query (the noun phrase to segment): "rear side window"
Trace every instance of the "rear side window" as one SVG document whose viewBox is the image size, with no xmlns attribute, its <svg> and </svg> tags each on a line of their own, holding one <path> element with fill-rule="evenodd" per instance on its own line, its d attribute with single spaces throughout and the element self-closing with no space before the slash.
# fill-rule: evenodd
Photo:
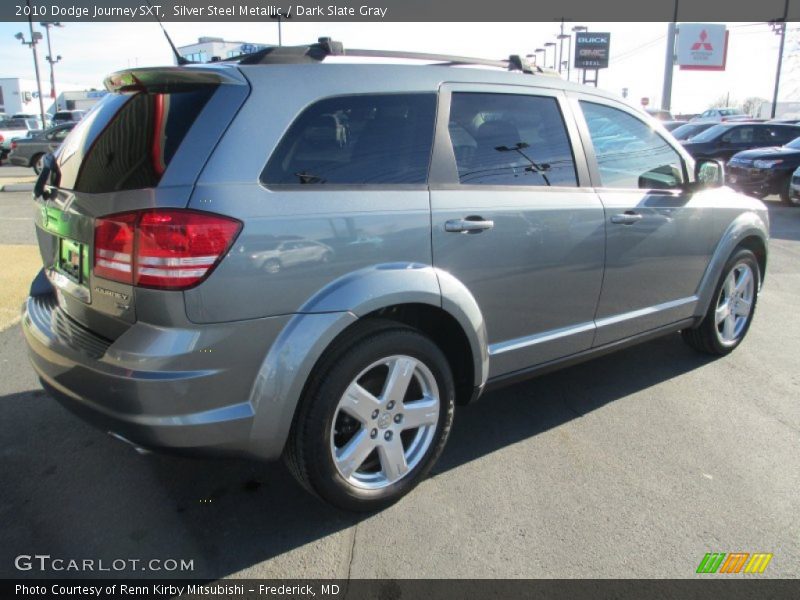
<svg viewBox="0 0 800 600">
<path fill-rule="evenodd" d="M 575 164 L 565 125 L 556 99 L 551 97 L 508 94 L 476 93 L 454 93 L 452 97 L 449 132 L 455 156 L 460 183 L 478 185 L 551 186 L 577 186 Z"/>
<path fill-rule="evenodd" d="M 60 175 L 60 187 L 88 193 L 100 193 L 153 187 L 157 186 L 166 169 L 188 131 L 202 109 L 216 90 L 216 86 L 205 86 L 193 90 L 168 93 L 150 93 L 144 92 L 107 94 L 75 127 L 67 137 L 57 157 Z"/>
<path fill-rule="evenodd" d="M 267 184 L 418 184 L 426 183 L 433 137 L 436 95 L 432 94 L 395 94 L 343 96 L 321 100 L 304 110 L 294 122 L 281 140 L 262 174 L 262 181 Z"/>
</svg>

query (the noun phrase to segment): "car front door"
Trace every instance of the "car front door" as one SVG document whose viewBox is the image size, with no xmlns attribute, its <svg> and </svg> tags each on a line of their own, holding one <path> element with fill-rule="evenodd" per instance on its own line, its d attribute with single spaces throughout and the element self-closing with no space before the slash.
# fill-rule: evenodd
<svg viewBox="0 0 800 600">
<path fill-rule="evenodd" d="M 606 239 L 605 273 L 596 318 L 597 331 L 594 345 L 599 346 L 692 317 L 697 300 L 696 291 L 709 260 L 714 244 L 713 212 L 702 194 L 690 194 L 681 187 L 688 177 L 687 159 L 658 131 L 642 120 L 634 110 L 620 103 L 584 94 L 575 94 L 573 100 L 580 115 L 579 121 L 591 174 L 605 209 Z"/>
<path fill-rule="evenodd" d="M 604 245 L 604 214 L 599 198 L 591 186 L 573 115 L 562 91 L 501 85 L 448 84 L 441 87 L 436 139 L 430 178 L 434 265 L 464 283 L 482 310 L 489 340 L 490 377 L 506 374 L 591 348 L 594 332 L 594 315 L 602 281 Z"/>
</svg>

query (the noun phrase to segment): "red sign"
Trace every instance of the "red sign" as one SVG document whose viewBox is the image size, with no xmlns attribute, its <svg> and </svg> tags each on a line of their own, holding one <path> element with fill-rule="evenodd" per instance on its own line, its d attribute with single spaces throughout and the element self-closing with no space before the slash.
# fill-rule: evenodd
<svg viewBox="0 0 800 600">
<path fill-rule="evenodd" d="M 641 105 L 644 106 L 648 106 L 649 104 L 649 99 L 648 97 L 645 97 L 641 98 Z"/>
</svg>

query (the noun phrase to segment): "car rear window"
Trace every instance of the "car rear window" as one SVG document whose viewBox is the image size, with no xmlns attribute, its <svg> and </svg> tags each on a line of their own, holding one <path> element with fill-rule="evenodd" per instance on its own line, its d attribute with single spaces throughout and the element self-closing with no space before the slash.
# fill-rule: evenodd
<svg viewBox="0 0 800 600">
<path fill-rule="evenodd" d="M 144 92 L 107 94 L 75 127 L 67 137 L 57 156 L 60 178 L 60 187 L 88 193 L 97 193 L 156 187 L 192 124 L 215 91 L 216 86 L 204 86 L 190 90 L 168 93 L 152 93 Z"/>
<path fill-rule="evenodd" d="M 436 98 L 435 93 L 340 96 L 321 100 L 304 110 L 281 139 L 263 172 L 261 178 L 265 184 L 420 184 L 426 182 L 433 138 Z"/>
</svg>

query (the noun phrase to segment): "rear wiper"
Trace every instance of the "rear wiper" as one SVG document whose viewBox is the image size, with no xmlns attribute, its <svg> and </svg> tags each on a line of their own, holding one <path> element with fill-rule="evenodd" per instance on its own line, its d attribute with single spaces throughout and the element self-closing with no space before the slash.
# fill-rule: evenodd
<svg viewBox="0 0 800 600">
<path fill-rule="evenodd" d="M 324 183 L 327 181 L 323 178 L 313 174 L 307 173 L 304 171 L 302 172 L 298 172 L 294 174 L 297 178 L 298 177 L 301 184 L 315 184 Z"/>
</svg>

